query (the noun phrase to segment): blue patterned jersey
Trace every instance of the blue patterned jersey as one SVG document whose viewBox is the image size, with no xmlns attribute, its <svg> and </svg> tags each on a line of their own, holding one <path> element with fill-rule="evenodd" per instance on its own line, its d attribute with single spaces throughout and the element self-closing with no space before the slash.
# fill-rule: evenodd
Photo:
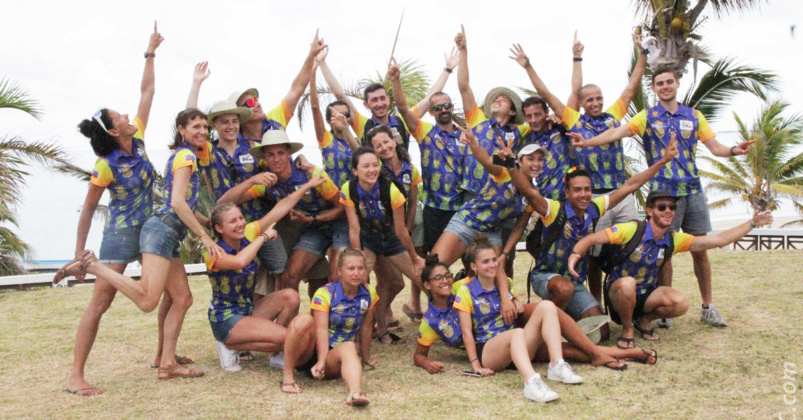
<svg viewBox="0 0 803 420">
<path fill-rule="evenodd" d="M 240 270 L 232 270 L 220 271 L 215 266 L 216 259 L 210 256 L 205 248 L 204 253 L 204 260 L 208 270 L 208 276 L 212 289 L 212 297 L 208 310 L 208 317 L 211 322 L 222 322 L 234 315 L 246 316 L 251 314 L 255 280 L 258 267 L 256 260 L 251 261 L 246 267 Z M 228 246 L 224 241 L 220 240 L 216 243 L 229 255 L 237 255 L 237 251 Z M 240 245 L 241 250 L 251 243 L 246 239 L 242 239 Z"/>
<path fill-rule="evenodd" d="M 463 191 L 461 187 L 463 180 L 467 147 L 459 141 L 460 131 L 455 127 L 451 133 L 442 129 L 438 126 L 419 121 L 412 135 L 418 141 L 421 152 L 421 164 L 423 175 L 424 198 L 423 202 L 425 206 L 442 210 L 455 211 L 463 204 Z"/>
<path fill-rule="evenodd" d="M 453 306 L 456 296 L 451 294 L 446 308 L 442 309 L 436 308 L 430 300 L 427 310 L 424 314 L 419 330 L 417 343 L 428 347 L 438 340 L 442 340 L 448 345 L 454 347 L 463 347 L 462 332 L 457 313 Z"/>
<path fill-rule="evenodd" d="M 498 287 L 494 285 L 493 290 L 485 290 L 476 277 L 470 281 L 460 286 L 453 305 L 456 310 L 467 312 L 472 316 L 473 331 L 475 342 L 479 344 L 486 342 L 498 334 L 514 328 L 514 323 L 506 324 L 501 314 L 501 299 Z M 511 291 L 508 291 L 512 300 L 514 296 Z"/>
<path fill-rule="evenodd" d="M 361 284 L 357 293 L 354 298 L 350 298 L 344 293 L 341 282 L 337 281 L 321 287 L 316 291 L 310 304 L 310 310 L 329 312 L 329 346 L 333 347 L 345 341 L 354 341 L 367 311 L 374 307 L 379 298 L 374 287 L 369 284 Z"/>
<path fill-rule="evenodd" d="M 192 172 L 186 192 L 185 199 L 191 210 L 195 210 L 197 203 L 200 186 L 198 166 L 208 166 L 212 146 L 210 142 L 206 142 L 202 150 L 195 150 L 185 142 L 174 151 L 168 160 L 166 165 L 163 188 L 164 204 L 162 208 L 157 212 L 161 214 L 169 213 L 179 219 L 177 215 L 170 205 L 171 201 L 173 184 L 174 172 L 179 169 L 189 166 Z"/>
<path fill-rule="evenodd" d="M 352 155 L 352 151 L 346 140 L 336 137 L 330 132 L 325 132 L 323 140 L 319 141 L 319 145 L 322 155 L 323 166 L 325 171 L 337 186 L 341 186 L 346 182 L 352 179 L 353 175 L 350 166 L 350 160 Z"/>
</svg>

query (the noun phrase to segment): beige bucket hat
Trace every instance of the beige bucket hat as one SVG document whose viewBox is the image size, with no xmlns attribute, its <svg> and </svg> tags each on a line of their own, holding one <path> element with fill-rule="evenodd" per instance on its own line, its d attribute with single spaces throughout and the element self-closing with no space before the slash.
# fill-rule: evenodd
<svg viewBox="0 0 803 420">
<path fill-rule="evenodd" d="M 234 101 L 228 100 L 221 100 L 213 104 L 207 116 L 208 123 L 211 125 L 216 117 L 227 114 L 234 114 L 238 115 L 241 124 L 247 121 L 253 113 L 253 110 L 243 107 L 238 107 Z"/>
<path fill-rule="evenodd" d="M 495 99 L 501 96 L 505 96 L 509 98 L 515 107 L 516 114 L 512 121 L 517 124 L 524 124 L 524 119 L 522 107 L 522 101 L 519 95 L 510 89 L 503 87 L 497 87 L 488 92 L 483 103 L 482 109 L 485 115 L 489 118 L 491 117 L 491 106 Z"/>
<path fill-rule="evenodd" d="M 281 130 L 268 130 L 263 136 L 261 143 L 256 144 L 250 148 L 249 153 L 257 159 L 264 159 L 264 147 L 273 145 L 288 144 L 290 147 L 291 154 L 295 153 L 303 148 L 303 144 L 299 142 L 292 142 L 286 132 Z"/>
</svg>

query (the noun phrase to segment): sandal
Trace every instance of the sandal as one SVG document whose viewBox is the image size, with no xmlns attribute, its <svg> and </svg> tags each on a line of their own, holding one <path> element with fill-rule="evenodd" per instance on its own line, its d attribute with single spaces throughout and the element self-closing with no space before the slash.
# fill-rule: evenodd
<svg viewBox="0 0 803 420">
<path fill-rule="evenodd" d="M 75 390 L 71 390 L 67 388 L 64 388 L 63 391 L 74 395 L 83 396 L 91 396 L 100 395 L 104 393 L 104 391 L 94 386 L 83 388 Z"/>
<path fill-rule="evenodd" d="M 254 360 L 254 358 L 253 354 L 249 351 L 247 351 L 239 353 L 239 359 L 241 362 L 246 361 L 250 361 Z"/>
<path fill-rule="evenodd" d="M 186 356 L 175 355 L 175 360 L 179 365 L 183 365 L 194 364 L 194 360 Z M 151 364 L 150 367 L 153 368 L 159 368 L 159 364 Z"/>
<path fill-rule="evenodd" d="M 163 380 L 167 380 L 175 378 L 196 378 L 204 376 L 204 371 L 193 369 L 187 368 L 179 364 L 175 364 L 170 367 L 165 369 L 161 368 L 158 369 L 158 379 Z"/>
<path fill-rule="evenodd" d="M 53 278 L 52 283 L 53 285 L 57 285 L 59 283 L 65 278 L 69 276 L 74 276 L 85 272 L 83 260 L 88 254 L 93 252 L 90 250 L 84 250 L 81 254 L 61 267 L 56 273 Z"/>
<path fill-rule="evenodd" d="M 634 348 L 634 339 L 632 338 L 626 338 L 622 336 L 618 337 L 617 347 L 620 349 L 626 350 Z M 620 345 L 621 342 L 626 342 L 625 346 Z"/>
<path fill-rule="evenodd" d="M 298 394 L 302 392 L 302 389 L 294 382 L 287 383 L 281 382 L 280 383 L 280 387 L 282 391 L 283 392 L 289 394 Z M 291 386 L 294 388 L 290 391 L 286 391 L 285 388 L 287 386 Z"/>
<path fill-rule="evenodd" d="M 634 328 L 641 334 L 643 339 L 650 341 L 657 341 L 661 339 L 655 332 L 653 327 L 648 329 L 642 328 L 640 324 L 640 320 L 638 321 L 634 321 L 633 324 Z M 653 337 L 649 339 L 647 336 Z"/>
<path fill-rule="evenodd" d="M 647 350 L 641 349 L 644 354 L 647 357 L 643 360 L 638 360 L 642 363 L 648 365 L 654 365 L 657 363 L 658 359 L 658 353 L 656 349 L 651 349 L 649 353 Z M 652 364 L 649 361 L 651 357 L 653 360 Z"/>
<path fill-rule="evenodd" d="M 628 367 L 627 363 L 622 362 L 618 357 L 615 357 L 614 360 L 604 363 L 601 365 L 616 371 L 622 371 L 627 369 Z M 617 364 L 622 363 L 621 365 L 617 366 L 611 366 L 612 362 Z"/>
<path fill-rule="evenodd" d="M 423 318 L 423 313 L 421 312 L 417 312 L 408 307 L 405 303 L 404 305 L 403 303 L 402 308 L 403 313 L 409 317 L 412 322 L 417 323 L 421 323 Z"/>
<path fill-rule="evenodd" d="M 368 406 L 370 402 L 362 392 L 353 392 L 346 401 L 346 404 L 355 407 L 363 407 Z"/>
<path fill-rule="evenodd" d="M 399 345 L 406 343 L 406 339 L 403 338 L 388 330 L 383 334 L 377 335 L 377 339 L 380 343 L 385 344 Z M 383 337 L 390 336 L 391 341 L 387 343 L 383 341 Z"/>
<path fill-rule="evenodd" d="M 404 327 L 401 325 L 399 319 L 394 321 L 387 324 L 387 330 L 390 331 L 396 332 L 400 332 L 404 331 Z"/>
</svg>

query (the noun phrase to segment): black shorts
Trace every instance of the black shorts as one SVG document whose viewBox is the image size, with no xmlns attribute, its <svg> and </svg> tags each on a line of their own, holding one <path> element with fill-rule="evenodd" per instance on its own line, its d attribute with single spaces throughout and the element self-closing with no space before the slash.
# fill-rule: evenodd
<svg viewBox="0 0 803 420">
<path fill-rule="evenodd" d="M 644 307 L 646 302 L 649 297 L 657 288 L 649 288 L 644 294 L 636 295 L 636 303 L 634 308 L 632 318 L 634 322 L 640 319 L 644 313 Z M 604 299 L 607 311 L 611 319 L 616 323 L 620 325 L 622 324 L 619 313 L 615 309 L 610 300 L 608 290 L 606 287 Z"/>
<path fill-rule="evenodd" d="M 476 350 L 477 354 L 477 357 L 480 362 L 481 366 L 482 364 L 482 356 L 484 347 L 487 342 L 483 342 L 485 343 L 475 343 Z M 515 364 L 511 361 L 511 363 L 504 369 L 509 370 L 516 370 Z"/>
<path fill-rule="evenodd" d="M 425 252 L 430 252 L 443 232 L 456 211 L 442 210 L 434 208 L 428 206 L 424 206 L 423 214 L 424 232 L 424 243 L 423 247 Z"/>
<path fill-rule="evenodd" d="M 318 360 L 317 349 L 312 352 L 313 353 L 310 359 L 305 363 L 296 366 L 295 369 L 297 372 L 301 372 L 306 374 L 310 378 L 315 379 L 311 372 L 311 368 L 317 364 Z M 330 346 L 329 349 L 330 351 L 334 348 Z"/>
</svg>

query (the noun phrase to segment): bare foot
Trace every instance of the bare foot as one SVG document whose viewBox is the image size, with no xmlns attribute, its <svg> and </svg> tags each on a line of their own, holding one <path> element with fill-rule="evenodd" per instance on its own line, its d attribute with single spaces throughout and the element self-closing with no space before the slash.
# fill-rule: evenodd
<svg viewBox="0 0 803 420">
<path fill-rule="evenodd" d="M 294 382 L 282 382 L 280 383 L 282 392 L 290 394 L 298 394 L 302 392 L 302 390 L 300 386 L 299 386 Z"/>
<path fill-rule="evenodd" d="M 351 393 L 347 399 L 345 404 L 355 407 L 363 407 L 368 406 L 370 402 L 367 398 L 362 392 L 357 391 Z"/>
</svg>

